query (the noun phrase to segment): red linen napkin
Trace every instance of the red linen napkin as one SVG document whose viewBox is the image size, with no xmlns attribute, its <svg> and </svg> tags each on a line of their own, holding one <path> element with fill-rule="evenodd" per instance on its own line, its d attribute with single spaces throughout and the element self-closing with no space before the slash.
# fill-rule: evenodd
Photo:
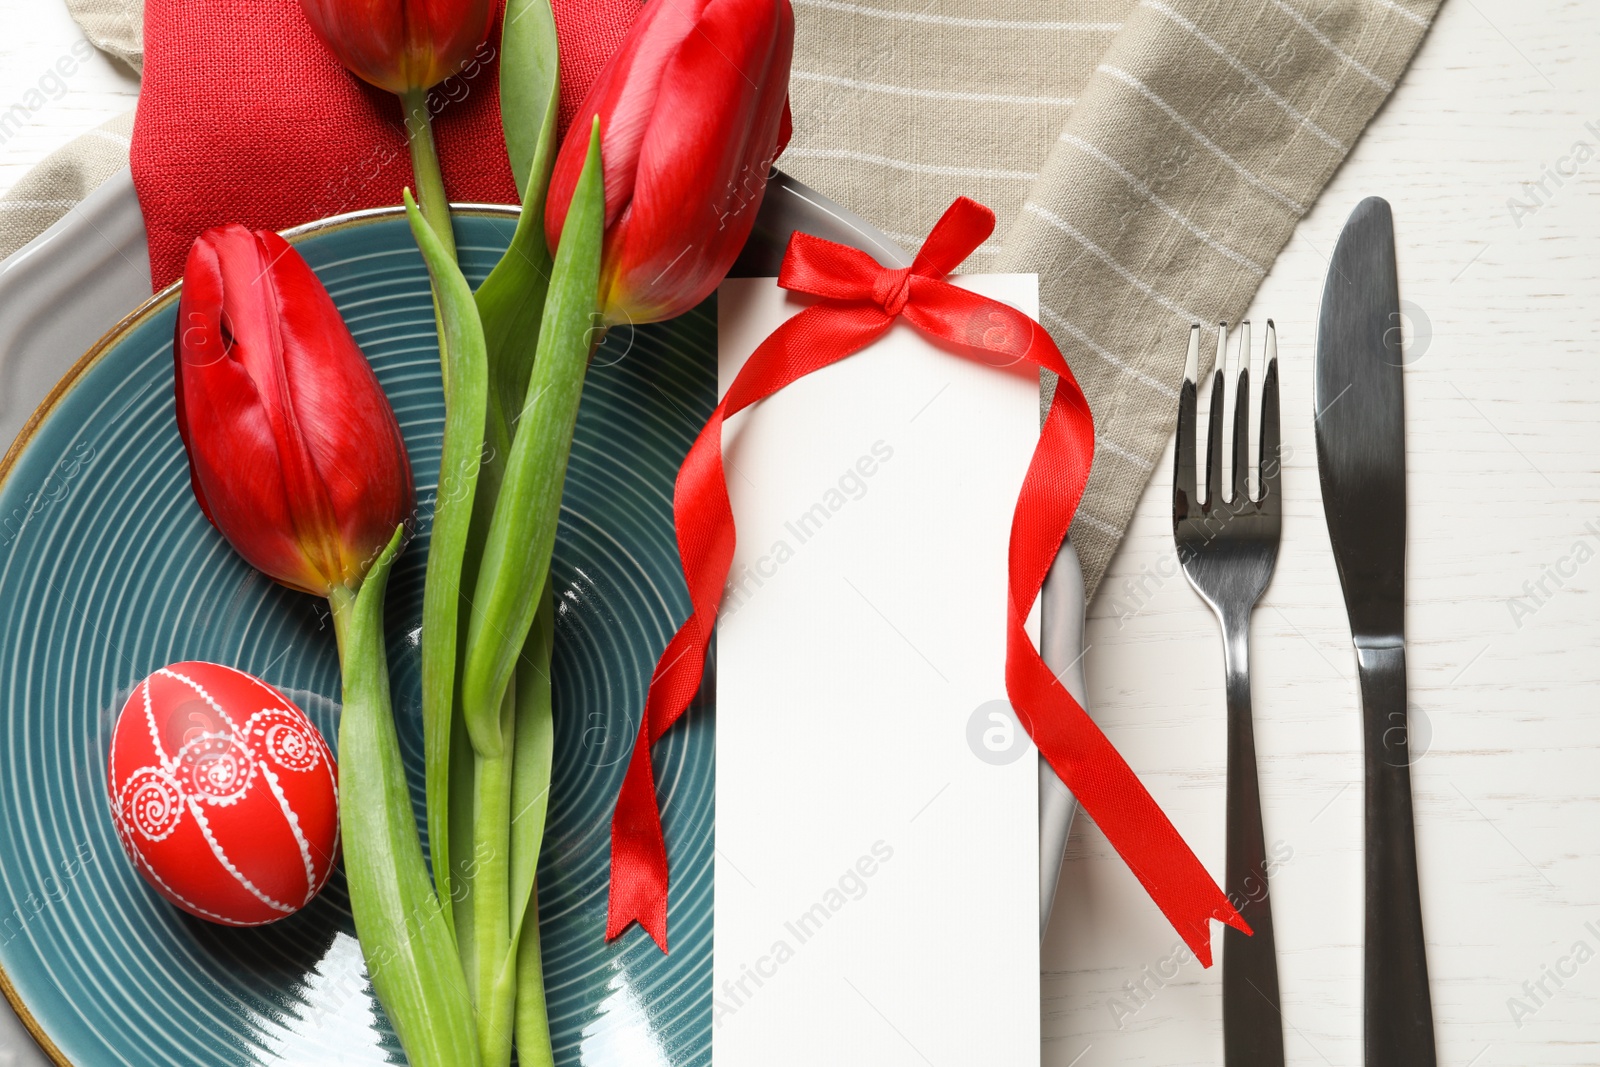
<svg viewBox="0 0 1600 1067">
<path fill-rule="evenodd" d="M 130 159 L 149 239 L 153 286 L 157 291 L 178 278 L 191 241 L 205 229 L 228 221 L 275 231 L 334 214 L 399 203 L 401 189 L 414 183 L 398 99 L 349 75 L 311 32 L 297 0 L 147 0 L 144 72 Z M 515 188 L 502 141 L 498 98 L 498 23 L 482 53 L 488 59 L 434 90 L 435 125 L 448 195 L 455 201 L 516 203 Z M 640 9 L 638 0 L 553 0 L 561 55 L 561 118 L 563 127 Z"/>
</svg>

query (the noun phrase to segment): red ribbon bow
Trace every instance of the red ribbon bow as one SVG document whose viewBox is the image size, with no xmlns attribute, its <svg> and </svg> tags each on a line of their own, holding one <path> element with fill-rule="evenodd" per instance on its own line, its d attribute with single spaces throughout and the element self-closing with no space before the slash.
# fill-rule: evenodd
<svg viewBox="0 0 1600 1067">
<path fill-rule="evenodd" d="M 651 745 L 674 724 L 696 694 L 735 547 L 735 528 L 723 471 L 721 437 L 725 419 L 809 373 L 850 356 L 886 333 L 900 316 L 924 333 L 992 362 L 1024 360 L 1058 375 L 1059 381 L 1017 502 L 1010 538 L 1006 686 L 1011 703 L 1039 750 L 1092 817 L 1203 965 L 1210 965 L 1209 918 L 1250 930 L 1114 747 L 1041 659 L 1024 626 L 1083 494 L 1093 456 L 1094 434 L 1089 406 L 1054 342 L 1038 324 L 1016 310 L 942 280 L 991 234 L 995 217 L 988 208 L 963 196 L 943 214 L 909 269 L 888 270 L 858 250 L 797 232 L 790 241 L 778 281 L 781 287 L 821 299 L 782 324 L 751 355 L 690 449 L 676 480 L 674 507 L 678 546 L 694 610 L 662 653 L 650 682 L 643 718 L 613 817 L 608 940 L 637 920 L 665 952 L 668 873 L 650 756 Z"/>
</svg>

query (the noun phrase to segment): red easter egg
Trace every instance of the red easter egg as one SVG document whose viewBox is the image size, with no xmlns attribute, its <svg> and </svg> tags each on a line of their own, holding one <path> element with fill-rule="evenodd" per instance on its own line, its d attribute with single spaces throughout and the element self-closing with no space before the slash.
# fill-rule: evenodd
<svg viewBox="0 0 1600 1067">
<path fill-rule="evenodd" d="M 294 913 L 313 899 L 332 870 L 338 844 L 337 767 L 322 735 L 298 707 L 268 684 L 233 668 L 205 662 L 179 662 L 156 671 L 135 688 L 119 715 L 110 747 L 109 782 L 112 815 L 122 844 L 139 872 L 165 899 L 199 918 L 232 926 L 261 926 Z"/>
</svg>

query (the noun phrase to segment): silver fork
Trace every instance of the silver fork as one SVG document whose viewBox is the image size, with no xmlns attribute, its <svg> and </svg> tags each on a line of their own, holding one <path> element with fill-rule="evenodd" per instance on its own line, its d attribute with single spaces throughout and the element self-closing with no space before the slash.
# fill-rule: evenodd
<svg viewBox="0 0 1600 1067">
<path fill-rule="evenodd" d="M 1268 320 L 1265 347 L 1266 370 L 1260 423 L 1259 494 L 1252 500 L 1248 490 L 1250 323 L 1241 323 L 1232 447 L 1232 498 L 1223 500 L 1221 449 L 1225 387 L 1226 323 L 1220 324 L 1210 404 L 1204 501 L 1197 495 L 1196 436 L 1197 373 L 1201 326 L 1192 327 L 1179 407 L 1172 521 L 1176 548 L 1187 579 L 1218 617 L 1223 637 L 1228 717 L 1227 810 L 1225 889 L 1255 934 L 1248 936 L 1229 926 L 1224 931 L 1222 972 L 1225 1063 L 1228 1067 L 1282 1067 L 1284 1052 L 1263 823 L 1254 744 L 1248 661 L 1250 615 L 1273 574 L 1281 524 L 1279 396 L 1275 328 Z"/>
</svg>

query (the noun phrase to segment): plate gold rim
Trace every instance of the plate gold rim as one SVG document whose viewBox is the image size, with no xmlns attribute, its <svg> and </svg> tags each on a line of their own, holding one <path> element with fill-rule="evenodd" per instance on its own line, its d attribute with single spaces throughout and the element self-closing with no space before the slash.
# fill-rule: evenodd
<svg viewBox="0 0 1600 1067">
<path fill-rule="evenodd" d="M 40 427 L 83 376 L 134 329 L 179 298 L 181 279 L 152 295 L 112 326 L 71 366 L 32 413 L 0 461 L 0 492 L 4 488 L 15 466 Z M 310 237 L 405 215 L 403 206 L 389 206 L 351 212 L 314 221 L 280 231 L 292 243 Z M 32 1038 L 56 1067 L 79 1067 L 63 1053 L 33 1015 L 0 962 L 0 991 Z M 468 203 L 451 203 L 452 216 L 518 219 L 520 209 L 507 205 Z"/>
</svg>

